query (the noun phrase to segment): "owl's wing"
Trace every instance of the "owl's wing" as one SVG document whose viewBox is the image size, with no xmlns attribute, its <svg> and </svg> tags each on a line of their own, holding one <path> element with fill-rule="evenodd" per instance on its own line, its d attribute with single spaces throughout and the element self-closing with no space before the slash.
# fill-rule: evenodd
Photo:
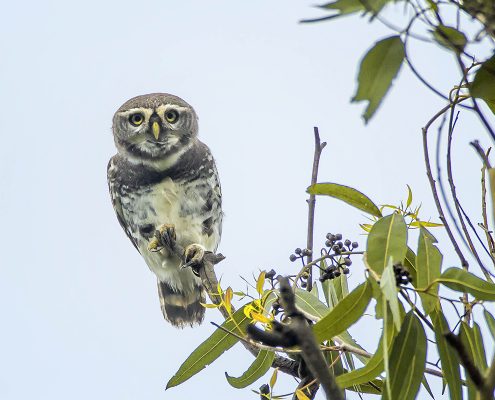
<svg viewBox="0 0 495 400">
<path fill-rule="evenodd" d="M 132 234 L 127 223 L 124 218 L 122 209 L 122 205 L 120 201 L 120 197 L 117 191 L 115 177 L 116 166 L 113 162 L 113 156 L 109 162 L 107 168 L 107 178 L 111 200 L 114 209 L 119 223 L 130 240 L 138 252 L 140 252 L 138 246 L 136 238 Z"/>
</svg>

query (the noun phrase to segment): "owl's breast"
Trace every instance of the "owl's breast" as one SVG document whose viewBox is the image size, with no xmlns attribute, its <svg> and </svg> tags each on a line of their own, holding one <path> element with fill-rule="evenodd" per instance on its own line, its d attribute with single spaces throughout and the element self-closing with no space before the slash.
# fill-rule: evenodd
<svg viewBox="0 0 495 400">
<path fill-rule="evenodd" d="M 123 197 L 122 205 L 124 217 L 128 222 L 135 236 L 138 240 L 138 246 L 143 254 L 153 231 L 163 224 L 174 224 L 178 243 L 184 247 L 195 242 L 202 245 L 208 250 L 215 251 L 220 239 L 220 226 L 213 227 L 213 220 L 217 221 L 217 225 L 221 223 L 221 218 L 213 218 L 212 213 L 221 214 L 221 209 L 213 210 L 211 205 L 212 191 L 216 190 L 206 183 L 175 181 L 170 178 L 165 178 L 161 182 L 139 188 Z"/>
</svg>

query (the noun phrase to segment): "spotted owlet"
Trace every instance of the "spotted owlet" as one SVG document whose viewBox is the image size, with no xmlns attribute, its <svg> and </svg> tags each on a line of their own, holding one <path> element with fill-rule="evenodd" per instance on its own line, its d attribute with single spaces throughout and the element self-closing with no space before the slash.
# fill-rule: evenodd
<svg viewBox="0 0 495 400">
<path fill-rule="evenodd" d="M 118 109 L 113 118 L 113 132 L 117 153 L 109 162 L 107 176 L 112 203 L 122 228 L 157 277 L 161 310 L 166 320 L 179 327 L 201 323 L 204 315 L 204 308 L 200 303 L 205 301 L 205 293 L 200 281 L 189 268 L 181 269 L 181 260 L 168 252 L 166 248 L 150 250 L 150 244 L 154 240 L 154 232 L 162 226 L 174 228 L 177 243 L 187 249 L 202 250 L 215 252 L 220 241 L 222 220 L 220 184 L 214 160 L 208 147 L 197 139 L 198 127 L 197 116 L 193 108 L 178 96 L 162 93 L 156 93 L 136 97 L 129 100 Z"/>
</svg>

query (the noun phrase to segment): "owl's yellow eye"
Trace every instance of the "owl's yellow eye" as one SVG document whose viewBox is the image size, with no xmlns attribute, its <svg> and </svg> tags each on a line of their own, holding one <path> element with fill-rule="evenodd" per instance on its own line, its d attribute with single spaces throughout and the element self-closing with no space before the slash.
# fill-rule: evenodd
<svg viewBox="0 0 495 400">
<path fill-rule="evenodd" d="M 165 118 L 169 123 L 173 123 L 177 121 L 179 117 L 178 112 L 174 110 L 170 110 L 165 113 Z"/>
<path fill-rule="evenodd" d="M 144 120 L 144 116 L 140 113 L 137 113 L 130 115 L 129 120 L 132 125 L 137 126 L 141 125 L 142 124 Z"/>
</svg>

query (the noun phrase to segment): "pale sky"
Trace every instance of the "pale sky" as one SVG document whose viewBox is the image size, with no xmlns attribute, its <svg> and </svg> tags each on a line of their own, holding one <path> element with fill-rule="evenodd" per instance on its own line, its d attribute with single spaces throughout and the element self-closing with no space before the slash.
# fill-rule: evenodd
<svg viewBox="0 0 495 400">
<path fill-rule="evenodd" d="M 323 15 L 311 2 L 190 0 L 98 1 L 75 2 L 55 1 L 9 2 L 2 7 L 0 79 L 1 134 L 4 142 L 0 148 L 0 215 L 2 220 L 0 267 L 0 399 L 48 399 L 184 399 L 188 398 L 257 399 L 249 389 L 239 391 L 229 386 L 223 374 L 240 375 L 253 360 L 239 345 L 183 385 L 165 392 L 165 384 L 193 349 L 215 330 L 209 321 L 222 321 L 217 310 L 208 310 L 203 326 L 179 331 L 166 323 L 161 315 L 154 277 L 119 226 L 110 203 L 106 180 L 106 164 L 115 151 L 110 124 L 115 110 L 130 97 L 151 92 L 168 92 L 184 98 L 199 114 L 200 138 L 209 145 L 216 159 L 222 183 L 225 215 L 221 251 L 228 258 L 216 268 L 223 284 L 242 291 L 246 287 L 239 275 L 249 279 L 265 268 L 290 275 L 296 269 L 287 259 L 295 247 L 303 247 L 306 239 L 306 189 L 310 179 L 313 146 L 312 127 L 318 125 L 323 139 L 329 143 L 321 159 L 320 179 L 357 187 L 379 204 L 396 203 L 407 198 L 406 183 L 414 189 L 415 202 L 422 203 L 422 218 L 437 220 L 424 171 L 420 127 L 445 104 L 419 84 L 406 67 L 401 70 L 398 82 L 373 120 L 365 127 L 360 116 L 365 104 L 351 104 L 359 58 L 375 41 L 390 35 L 388 28 L 354 17 L 313 25 L 299 25 L 299 19 Z M 461 200 L 477 213 L 479 206 L 479 161 L 467 144 L 478 137 L 486 148 L 490 143 L 475 119 L 463 113 L 459 121 L 454 156 Z M 325 232 L 339 232 L 365 246 L 366 239 L 357 225 L 366 221 L 364 214 L 332 199 L 318 200 L 315 245 L 323 245 Z M 414 45 L 420 67 L 444 92 L 459 80 L 450 54 L 433 45 Z M 366 349 L 373 351 L 381 331 L 371 315 L 350 331 Z M 351 286 L 364 279 L 363 263 L 357 259 L 352 266 Z M 281 378 L 276 393 L 287 393 L 297 385 L 289 378 Z M 440 399 L 441 382 L 431 377 L 430 384 Z M 446 254 L 444 267 L 458 264 L 452 254 Z M 447 253 L 453 253 L 443 235 L 437 234 Z M 256 390 L 270 375 L 250 387 Z"/>
</svg>

